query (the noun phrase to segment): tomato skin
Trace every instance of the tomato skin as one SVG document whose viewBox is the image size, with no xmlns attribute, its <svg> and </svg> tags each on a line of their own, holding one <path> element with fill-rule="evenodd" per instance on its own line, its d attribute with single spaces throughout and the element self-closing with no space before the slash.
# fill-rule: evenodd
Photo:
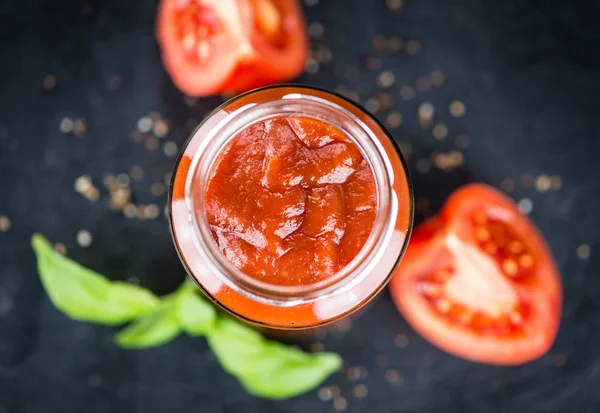
<svg viewBox="0 0 600 413">
<path fill-rule="evenodd" d="M 513 201 L 492 187 L 482 184 L 469 184 L 455 191 L 448 200 L 438 215 L 422 224 L 414 231 L 404 256 L 390 284 L 390 292 L 395 305 L 411 326 L 426 339 L 441 349 L 456 356 L 482 363 L 500 365 L 519 365 L 539 358 L 549 350 L 555 339 L 559 325 L 562 302 L 562 289 L 559 273 L 551 253 L 538 229 L 527 217 L 521 214 Z M 444 265 L 456 266 L 452 278 L 466 268 L 460 264 L 467 255 L 467 251 L 475 251 L 481 257 L 467 256 L 476 259 L 490 260 L 484 251 L 476 245 L 477 240 L 473 237 L 474 225 L 470 219 L 476 211 L 484 211 L 496 221 L 510 229 L 511 233 L 525 244 L 528 252 L 535 260 L 535 266 L 521 279 L 511 279 L 498 268 L 491 274 L 471 274 L 466 278 L 472 281 L 480 277 L 498 281 L 510 288 L 528 310 L 523 312 L 524 323 L 518 333 L 512 334 L 496 333 L 492 330 L 485 331 L 474 328 L 471 324 L 459 323 L 436 310 L 428 299 L 416 288 L 421 279 Z M 454 244 L 461 248 L 448 247 Z"/>
<path fill-rule="evenodd" d="M 184 52 L 181 36 L 182 27 L 177 27 L 175 15 L 179 12 L 178 5 L 186 0 L 161 0 L 157 16 L 156 34 L 164 67 L 177 88 L 187 95 L 195 97 L 209 96 L 225 92 L 230 93 L 238 93 L 259 87 L 290 80 L 302 73 L 309 50 L 308 36 L 304 16 L 297 0 L 203 0 L 203 6 L 215 12 L 220 24 L 210 52 L 202 62 L 192 59 Z M 256 22 L 261 16 L 259 5 L 265 2 L 272 4 L 271 9 L 279 13 L 280 26 L 275 35 L 271 33 L 271 38 L 261 32 Z M 280 44 L 273 44 L 275 38 Z"/>
</svg>

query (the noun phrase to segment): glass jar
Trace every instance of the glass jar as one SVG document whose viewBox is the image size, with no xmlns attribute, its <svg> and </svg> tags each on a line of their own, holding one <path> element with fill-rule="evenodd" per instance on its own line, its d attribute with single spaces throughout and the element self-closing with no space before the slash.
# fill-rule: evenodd
<svg viewBox="0 0 600 413">
<path fill-rule="evenodd" d="M 179 256 L 187 271 L 209 298 L 229 312 L 249 322 L 272 329 L 302 329 L 320 326 L 339 319 L 362 307 L 384 287 L 394 271 L 406 247 L 412 226 L 413 212 L 413 195 L 406 165 L 398 148 L 382 125 L 358 105 L 336 94 L 316 88 L 283 85 L 259 89 L 236 97 L 217 108 L 198 127 L 185 144 L 176 163 L 169 193 L 169 215 L 171 231 Z M 232 265 L 221 252 L 213 238 L 204 213 L 204 198 L 210 172 L 213 164 L 227 144 L 243 130 L 253 124 L 273 118 L 292 115 L 313 118 L 329 124 L 341 131 L 359 148 L 372 170 L 376 184 L 377 210 L 371 233 L 361 251 L 347 266 L 331 277 L 312 285 L 294 286 L 274 285 L 259 281 L 245 274 Z"/>
</svg>

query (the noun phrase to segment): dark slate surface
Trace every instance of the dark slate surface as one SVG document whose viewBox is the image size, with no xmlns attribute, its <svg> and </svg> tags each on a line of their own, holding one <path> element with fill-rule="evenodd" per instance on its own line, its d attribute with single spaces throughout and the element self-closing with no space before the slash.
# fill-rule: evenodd
<svg viewBox="0 0 600 413">
<path fill-rule="evenodd" d="M 534 203 L 532 215 L 548 239 L 564 275 L 565 303 L 560 334 L 551 354 L 531 364 L 516 368 L 489 367 L 460 360 L 440 352 L 419 338 L 396 313 L 386 293 L 357 320 L 350 332 L 327 337 L 326 348 L 340 352 L 349 364 L 366 366 L 368 397 L 358 401 L 345 374 L 334 375 L 327 383 L 340 386 L 350 412 L 591 412 L 600 409 L 600 286 L 598 257 L 600 194 L 598 121 L 600 84 L 599 30 L 592 2 L 544 1 L 407 0 L 401 14 L 390 14 L 383 0 L 323 0 L 306 10 L 309 20 L 321 22 L 334 58 L 315 75 L 304 75 L 299 81 L 332 88 L 342 84 L 359 92 L 362 102 L 375 91 L 375 73 L 366 71 L 361 63 L 375 33 L 417 39 L 424 47 L 418 55 L 382 53 L 384 68 L 395 72 L 394 105 L 404 116 L 404 124 L 393 132 L 396 139 L 411 142 L 414 154 L 410 159 L 417 196 L 431 198 L 434 210 L 459 183 L 476 180 L 498 185 L 507 177 L 517 182 L 513 198 L 529 197 Z M 319 400 L 315 392 L 292 400 L 275 403 L 252 398 L 219 368 L 202 340 L 182 337 L 162 348 L 140 352 L 119 350 L 111 343 L 112 329 L 70 321 L 51 306 L 38 281 L 28 239 L 35 230 L 67 245 L 71 257 L 114 278 L 135 277 L 159 293 L 169 292 L 184 277 L 163 218 L 145 223 L 128 219 L 108 209 L 105 191 L 102 201 L 91 203 L 75 192 L 72 185 L 77 176 L 88 173 L 99 187 L 104 173 L 126 172 L 134 163 L 143 167 L 147 176 L 132 186 L 137 202 L 166 202 L 151 196 L 149 186 L 171 170 L 173 159 L 134 142 L 131 135 L 139 118 L 156 110 L 173 123 L 168 140 L 184 143 L 186 119 L 200 120 L 220 99 L 204 99 L 189 107 L 162 70 L 152 33 L 156 1 L 23 0 L 1 2 L 0 18 L 0 215 L 10 216 L 14 228 L 0 235 L 0 413 L 68 412 L 329 412 L 333 405 Z M 435 170 L 425 175 L 414 170 L 418 159 L 453 148 L 453 138 L 461 132 L 470 137 L 463 167 L 448 174 Z M 418 126 L 414 113 L 422 100 L 435 104 L 438 121 L 448 124 L 450 137 L 440 142 Z M 435 70 L 444 71 L 446 83 L 407 102 L 399 98 L 398 89 Z M 564 187 L 544 194 L 520 183 L 522 174 L 560 174 Z M 64 117 L 86 118 L 90 126 L 84 138 L 59 132 L 59 124 Z M 453 98 L 466 102 L 468 115 L 458 120 L 449 116 L 446 108 Z M 79 229 L 89 229 L 94 237 L 90 248 L 78 247 L 74 237 Z M 386 369 L 396 369 L 404 377 L 403 385 L 392 385 L 384 379 Z M 593 251 L 588 261 L 577 258 L 576 247 L 588 243 Z M 399 332 L 408 336 L 409 345 L 401 350 L 392 343 Z M 54 74 L 57 86 L 47 91 L 42 87 L 44 76 Z M 117 74 L 123 84 L 115 91 L 106 85 Z M 361 69 L 357 81 L 347 80 L 348 68 Z"/>
</svg>

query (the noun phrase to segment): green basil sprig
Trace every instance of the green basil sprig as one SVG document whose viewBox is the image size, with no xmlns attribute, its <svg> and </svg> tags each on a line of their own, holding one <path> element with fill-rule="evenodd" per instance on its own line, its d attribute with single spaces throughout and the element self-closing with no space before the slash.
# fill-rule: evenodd
<svg viewBox="0 0 600 413">
<path fill-rule="evenodd" d="M 191 281 L 186 281 L 174 292 L 160 298 L 145 288 L 118 281 L 113 281 L 55 252 L 50 244 L 42 235 L 33 234 L 32 245 L 38 260 L 38 269 L 42 283 L 54 306 L 73 319 L 112 326 L 127 323 L 131 323 L 116 334 L 115 343 L 124 348 L 149 348 L 167 343 L 183 332 L 193 336 L 204 336 L 219 362 L 226 371 L 236 377 L 250 394 L 260 397 L 274 399 L 283 399 L 293 397 L 315 388 L 343 365 L 340 356 L 334 353 L 311 354 L 275 341 L 268 340 L 251 328 L 229 317 L 218 315 L 213 306 L 199 296 L 198 289 Z"/>
<path fill-rule="evenodd" d="M 207 337 L 210 347 L 225 370 L 236 377 L 249 393 L 261 397 L 273 399 L 286 399 L 306 392 L 316 387 L 330 375 L 340 369 L 342 365 L 342 360 L 340 356 L 334 353 L 318 353 L 314 354 L 306 353 L 294 347 L 266 339 L 254 330 L 230 318 L 223 317 L 218 320 L 216 327 Z"/>
<path fill-rule="evenodd" d="M 75 320 L 92 322 L 107 325 L 118 325 L 128 322 L 153 311 L 159 307 L 160 299 L 147 289 L 124 282 L 112 281 L 101 275 L 55 252 L 51 244 L 42 236 L 35 233 L 32 238 L 32 246 L 37 256 L 38 271 L 44 288 L 55 307 Z"/>
</svg>

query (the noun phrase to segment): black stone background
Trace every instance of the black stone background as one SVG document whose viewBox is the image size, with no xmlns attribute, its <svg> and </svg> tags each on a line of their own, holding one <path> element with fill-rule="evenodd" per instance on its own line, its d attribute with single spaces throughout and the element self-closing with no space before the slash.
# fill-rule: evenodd
<svg viewBox="0 0 600 413">
<path fill-rule="evenodd" d="M 351 331 L 326 338 L 326 348 L 341 353 L 350 365 L 367 367 L 368 398 L 357 400 L 344 373 L 336 374 L 326 384 L 339 386 L 351 412 L 595 412 L 600 408 L 600 311 L 599 246 L 600 176 L 597 161 L 599 151 L 600 29 L 597 23 L 598 10 L 591 1 L 544 1 L 408 0 L 400 14 L 389 13 L 383 0 L 324 0 L 305 9 L 310 22 L 321 22 L 334 59 L 314 75 L 304 74 L 298 81 L 333 89 L 340 84 L 357 91 L 363 103 L 375 90 L 376 72 L 367 72 L 362 62 L 376 33 L 420 40 L 424 48 L 418 55 L 381 53 L 383 68 L 395 72 L 394 107 L 404 115 L 404 122 L 392 135 L 412 144 L 411 168 L 417 196 L 430 198 L 434 210 L 459 183 L 479 180 L 498 186 L 505 177 L 515 180 L 514 199 L 530 198 L 534 205 L 531 215 L 547 238 L 564 276 L 565 299 L 561 329 L 553 350 L 539 361 L 520 367 L 491 367 L 460 360 L 438 351 L 414 333 L 396 312 L 387 293 L 355 321 Z M 166 202 L 151 196 L 149 186 L 169 172 L 174 161 L 160 151 L 150 152 L 131 138 L 138 119 L 152 111 L 158 111 L 173 124 L 168 138 L 181 145 L 186 137 L 185 120 L 197 120 L 222 101 L 218 98 L 204 99 L 189 107 L 163 71 L 153 33 L 156 1 L 4 0 L 0 7 L 0 215 L 10 216 L 14 228 L 0 235 L 0 413 L 50 412 L 333 412 L 332 403 L 320 401 L 315 392 L 288 401 L 270 402 L 251 397 L 218 366 L 203 340 L 181 337 L 166 346 L 146 351 L 119 350 L 112 342 L 113 329 L 70 321 L 51 306 L 38 280 L 28 238 L 35 230 L 67 245 L 70 257 L 115 279 L 133 277 L 159 293 L 169 292 L 185 277 L 172 246 L 165 218 L 140 223 L 109 210 L 105 189 L 102 200 L 92 204 L 73 190 L 74 179 L 88 173 L 99 187 L 105 173 L 127 172 L 134 163 L 144 167 L 146 178 L 132 185 L 138 203 Z M 450 151 L 459 132 L 470 137 L 463 167 L 451 172 L 417 173 L 415 163 L 435 151 Z M 436 121 L 448 124 L 450 135 L 439 142 L 416 124 L 416 107 L 425 100 L 436 105 Z M 403 102 L 398 89 L 435 70 L 444 71 L 445 84 Z M 559 174 L 564 182 L 561 190 L 542 193 L 520 182 L 522 174 Z M 64 117 L 86 117 L 90 127 L 84 137 L 61 133 L 58 126 Z M 468 112 L 464 118 L 451 118 L 446 107 L 454 98 L 465 102 Z M 78 247 L 74 237 L 79 229 L 87 229 L 94 235 L 91 247 Z M 383 377 L 389 367 L 403 374 L 403 385 L 391 385 Z M 576 246 L 588 243 L 593 251 L 588 261 L 577 258 Z M 395 335 L 406 334 L 410 343 L 404 349 L 393 346 Z M 56 76 L 56 87 L 44 91 L 42 83 L 47 73 Z M 121 87 L 113 91 L 106 85 L 114 74 L 123 78 Z M 360 69 L 358 80 L 347 80 L 348 68 Z M 390 360 L 387 368 L 375 364 L 376 358 Z"/>
</svg>

